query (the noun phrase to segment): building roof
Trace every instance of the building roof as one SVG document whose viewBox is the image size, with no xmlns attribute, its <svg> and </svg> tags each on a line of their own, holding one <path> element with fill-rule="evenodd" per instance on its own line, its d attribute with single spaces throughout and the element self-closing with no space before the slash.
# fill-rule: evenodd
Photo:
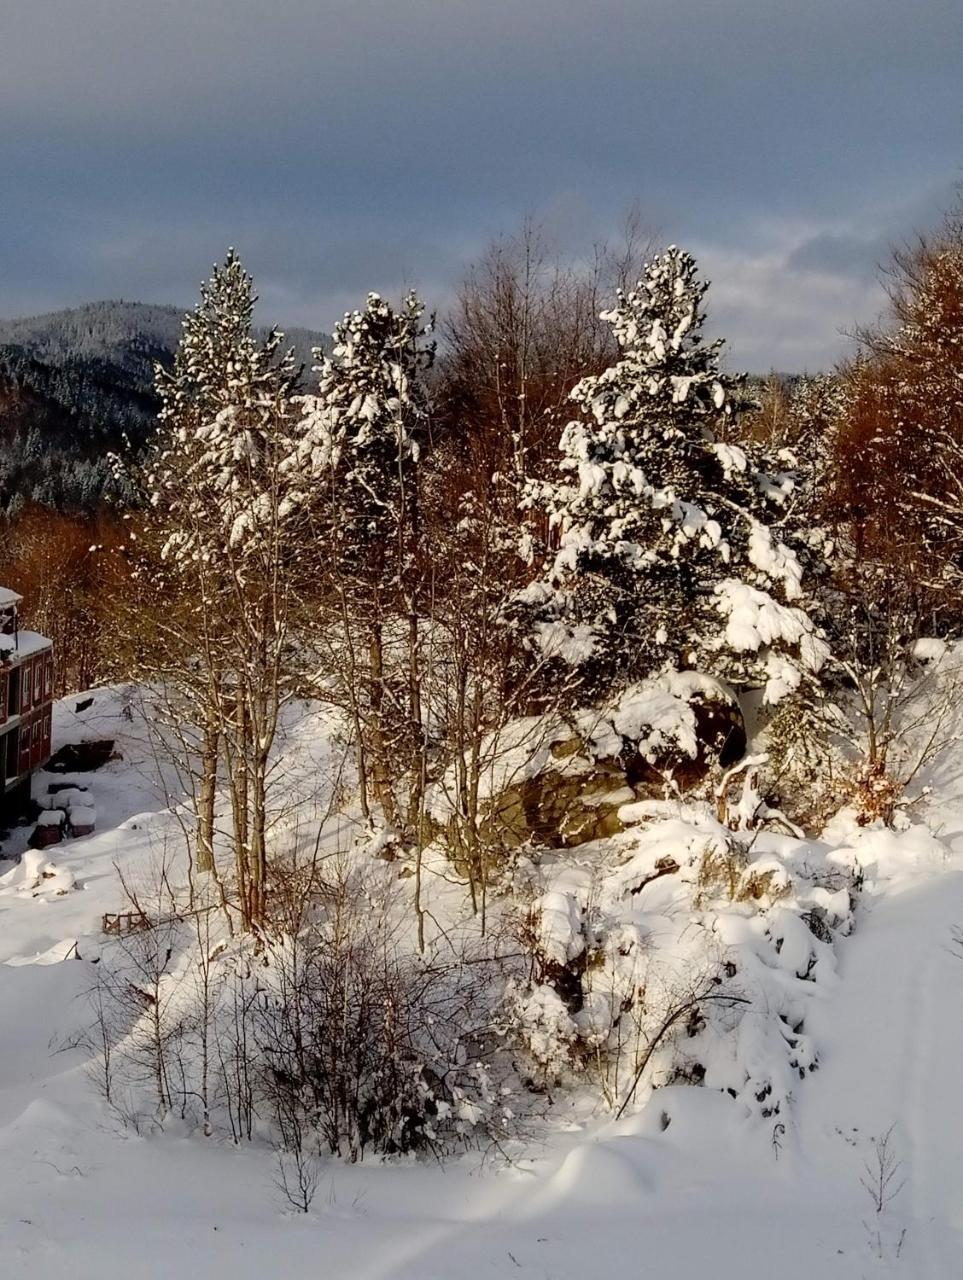
<svg viewBox="0 0 963 1280">
<path fill-rule="evenodd" d="M 0 659 L 12 658 L 16 659 L 29 657 L 52 647 L 52 641 L 41 634 L 26 630 L 22 630 L 13 635 L 0 635 Z"/>
<path fill-rule="evenodd" d="M 22 600 L 22 596 L 10 589 L 0 586 L 0 608 L 12 604 L 19 604 Z"/>
</svg>

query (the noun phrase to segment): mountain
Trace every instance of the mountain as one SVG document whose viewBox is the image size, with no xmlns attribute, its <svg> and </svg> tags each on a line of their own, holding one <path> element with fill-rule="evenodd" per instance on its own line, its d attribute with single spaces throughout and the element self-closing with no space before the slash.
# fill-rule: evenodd
<svg viewBox="0 0 963 1280">
<path fill-rule="evenodd" d="M 105 366 L 122 374 L 141 390 L 149 394 L 152 383 L 154 361 L 168 361 L 179 340 L 182 313 L 172 307 L 123 302 L 104 301 L 33 317 L 0 321 L 0 348 L 13 348 L 47 367 L 64 368 L 80 363 Z"/>
<path fill-rule="evenodd" d="M 153 385 L 155 363 L 169 364 L 179 342 L 183 312 L 173 307 L 121 301 L 105 301 L 33 317 L 0 321 L 0 510 L 11 510 L 31 501 L 62 510 L 93 509 L 113 483 L 108 453 L 142 448 L 158 407 Z M 295 328 L 287 336 L 300 361 L 310 371 L 313 347 L 327 345 L 326 334 Z"/>
</svg>

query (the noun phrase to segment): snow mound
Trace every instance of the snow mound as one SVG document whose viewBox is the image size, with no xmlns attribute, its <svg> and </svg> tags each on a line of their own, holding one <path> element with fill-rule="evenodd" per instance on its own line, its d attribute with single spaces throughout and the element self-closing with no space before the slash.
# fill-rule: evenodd
<svg viewBox="0 0 963 1280">
<path fill-rule="evenodd" d="M 545 1198 L 562 1202 L 576 1201 L 582 1206 L 627 1207 L 636 1205 L 641 1197 L 653 1195 L 658 1189 L 658 1165 L 657 1152 L 647 1150 L 647 1144 L 638 1140 L 609 1139 L 586 1141 L 571 1151 L 545 1189 Z"/>
<path fill-rule="evenodd" d="M 21 897 L 42 897 L 47 898 L 62 895 L 74 888 L 74 875 L 68 867 L 49 860 L 44 850 L 28 850 L 13 869 L 0 877 L 0 895 L 15 895 Z"/>
<path fill-rule="evenodd" d="M 8 958 L 5 962 L 8 966 L 17 967 L 32 965 L 42 966 L 58 964 L 77 957 L 77 939 L 69 939 L 54 944 L 46 950 L 30 956 L 15 956 Z"/>
<path fill-rule="evenodd" d="M 869 889 L 876 890 L 886 883 L 892 888 L 902 885 L 911 887 L 918 882 L 921 874 L 937 872 L 947 866 L 948 848 L 924 823 L 912 823 L 900 832 L 880 826 L 860 827 L 851 811 L 844 811 L 833 820 L 825 834 L 836 846 L 830 856 L 831 863 L 863 879 Z"/>
<path fill-rule="evenodd" d="M 608 841 L 580 847 L 581 864 L 574 876 L 563 854 L 545 858 L 534 872 L 536 891 L 531 915 L 540 970 L 528 992 L 514 992 L 515 1012 L 536 1064 L 547 1077 L 557 1076 L 582 1053 L 606 1062 L 616 1109 L 633 1108 L 651 1096 L 652 1089 L 682 1079 L 724 1092 L 739 1100 L 742 1116 L 784 1117 L 800 1081 L 818 1068 L 818 1046 L 805 1028 L 810 1007 L 836 988 L 835 940 L 853 928 L 853 870 L 830 859 L 826 845 L 760 831 L 734 833 L 716 821 L 706 805 L 677 806 L 677 816 L 635 814 L 644 823 Z"/>
</svg>

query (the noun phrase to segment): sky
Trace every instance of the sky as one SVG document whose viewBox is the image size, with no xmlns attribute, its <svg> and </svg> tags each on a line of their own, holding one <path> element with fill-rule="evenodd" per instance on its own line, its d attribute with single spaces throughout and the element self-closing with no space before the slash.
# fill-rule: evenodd
<svg viewBox="0 0 963 1280">
<path fill-rule="evenodd" d="M 371 288 L 390 296 L 415 285 L 431 306 L 444 309 L 467 265 L 496 237 L 513 233 L 527 215 L 542 221 L 561 253 L 577 257 L 602 240 L 614 240 L 634 205 L 657 242 L 690 248 L 711 284 L 707 300 L 714 331 L 727 338 L 730 364 L 755 371 L 823 368 L 847 350 L 853 326 L 874 320 L 884 304 L 878 273 L 896 242 L 938 223 L 963 175 L 963 4 L 959 0 L 254 0 L 0 0 L 0 316 L 18 316 L 113 296 L 188 307 L 211 266 L 233 244 L 255 277 L 264 321 L 326 329 Z"/>
</svg>

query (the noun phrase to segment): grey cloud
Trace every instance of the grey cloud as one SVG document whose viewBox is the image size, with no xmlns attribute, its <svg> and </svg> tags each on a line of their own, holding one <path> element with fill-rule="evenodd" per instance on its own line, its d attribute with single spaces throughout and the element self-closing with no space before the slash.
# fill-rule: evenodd
<svg viewBox="0 0 963 1280">
<path fill-rule="evenodd" d="M 856 302 L 890 239 L 905 232 L 908 196 L 949 183 L 960 163 L 959 65 L 963 59 L 963 29 L 957 0 L 809 0 L 805 5 L 746 0 L 315 0 L 4 0 L 0 25 L 0 314 L 118 294 L 185 303 L 228 243 L 236 243 L 256 275 L 264 303 L 283 320 L 322 325 L 371 287 L 392 291 L 412 282 L 444 301 L 465 262 L 492 235 L 515 228 L 526 211 L 546 212 L 575 250 L 610 230 L 633 198 L 669 239 L 714 249 L 716 285 L 741 295 L 730 264 L 771 251 L 765 228 L 797 222 L 804 230 L 776 246 L 791 277 L 835 276 L 859 287 L 821 296 L 825 307 Z M 786 315 L 786 351 L 808 322 Z M 783 288 L 787 276 L 752 274 L 759 288 Z M 730 313 L 740 335 L 753 309 Z M 831 316 L 832 331 L 863 316 Z M 751 351 L 768 342 L 766 324 Z"/>
<path fill-rule="evenodd" d="M 787 257 L 787 266 L 793 270 L 818 272 L 865 281 L 878 278 L 889 262 L 896 247 L 911 240 L 915 234 L 937 226 L 942 215 L 955 206 L 959 198 L 957 184 L 946 182 L 925 189 L 908 201 L 901 201 L 881 214 L 868 212 L 861 228 L 854 230 L 824 230 L 803 239 Z"/>
<path fill-rule="evenodd" d="M 825 231 L 807 239 L 792 252 L 787 261 L 788 267 L 796 270 L 820 272 L 864 279 L 872 278 L 878 271 L 887 254 L 888 242 L 882 239 L 864 239 L 852 234 L 842 234 Z"/>
</svg>

